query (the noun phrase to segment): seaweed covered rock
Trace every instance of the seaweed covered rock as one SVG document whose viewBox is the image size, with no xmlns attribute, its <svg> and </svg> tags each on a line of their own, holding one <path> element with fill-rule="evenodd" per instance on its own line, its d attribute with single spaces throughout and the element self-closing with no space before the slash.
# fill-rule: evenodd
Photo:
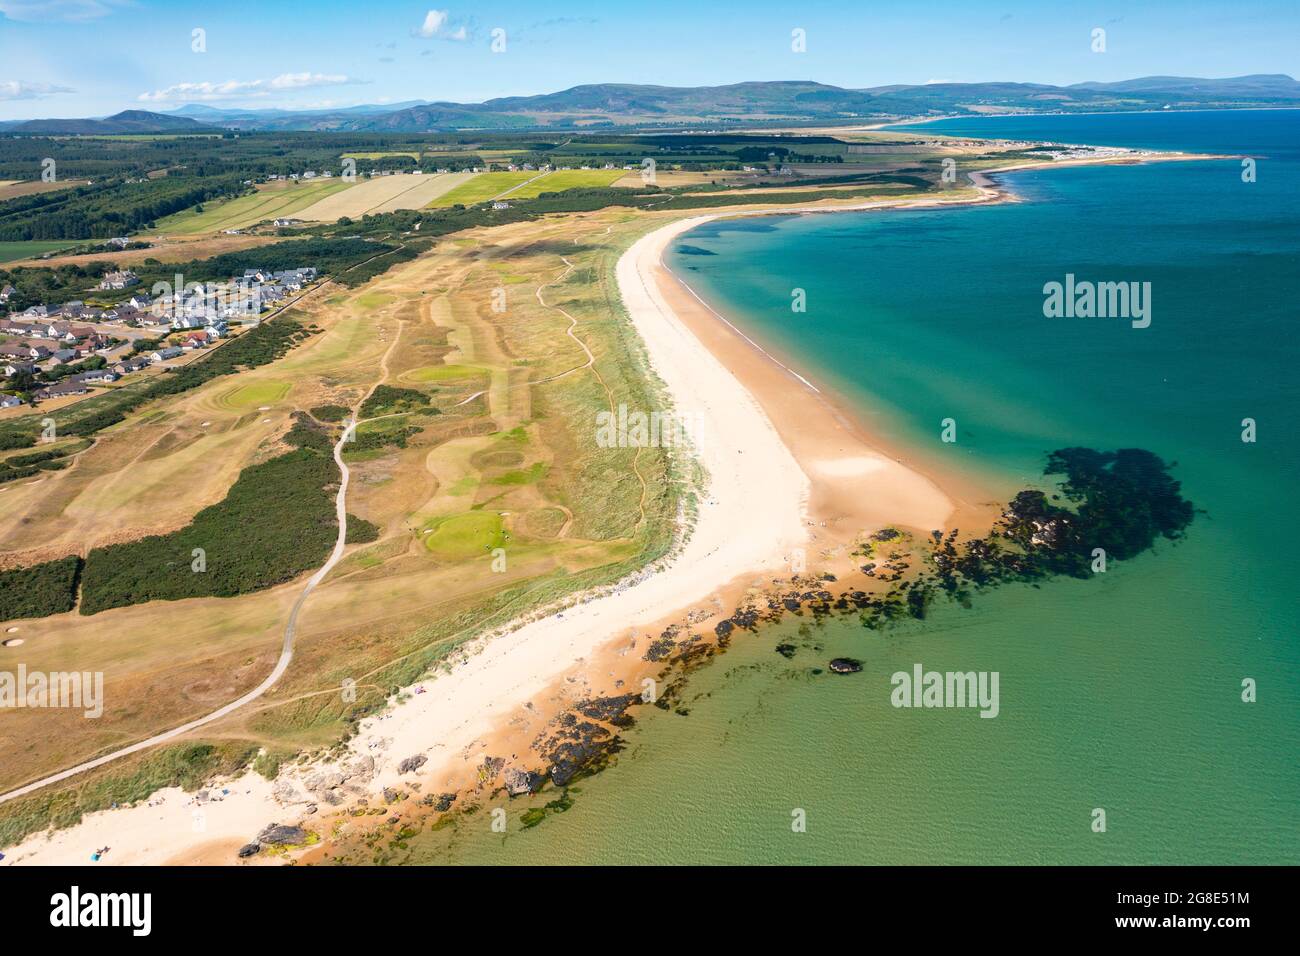
<svg viewBox="0 0 1300 956">
<path fill-rule="evenodd" d="M 291 845 L 298 845 L 307 841 L 307 832 L 301 827 L 271 823 L 259 834 L 257 839 L 259 843 L 276 846 Z"/>
</svg>

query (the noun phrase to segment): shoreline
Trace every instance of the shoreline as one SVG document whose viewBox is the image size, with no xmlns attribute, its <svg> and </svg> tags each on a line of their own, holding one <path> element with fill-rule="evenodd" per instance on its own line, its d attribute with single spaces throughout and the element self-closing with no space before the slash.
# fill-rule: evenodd
<svg viewBox="0 0 1300 956">
<path fill-rule="evenodd" d="M 948 474 L 941 484 L 878 443 L 835 400 L 717 313 L 662 263 L 663 252 L 676 237 L 710 220 L 756 215 L 785 215 L 1017 201 L 989 177 L 1002 172 L 1039 167 L 1220 157 L 1176 155 L 1033 163 L 969 174 L 977 195 L 957 198 L 891 199 L 842 205 L 726 211 L 668 221 L 641 236 L 618 259 L 615 273 L 626 310 L 652 366 L 680 412 L 690 412 L 705 425 L 695 442 L 695 457 L 709 475 L 693 533 L 668 556 L 644 570 L 630 587 L 622 585 L 504 633 L 481 637 L 456 653 L 454 666 L 403 691 L 404 697 L 363 722 L 341 758 L 325 767 L 371 758 L 373 767 L 354 775 L 355 798 L 403 785 L 470 779 L 484 755 L 513 753 L 535 732 L 536 700 L 548 706 L 570 696 L 565 687 L 612 691 L 626 683 L 611 670 L 597 679 L 591 663 L 598 658 L 612 667 L 639 643 L 636 631 L 710 602 L 772 572 L 790 574 L 798 549 L 843 555 L 847 541 L 862 531 L 896 523 L 921 530 L 950 526 L 954 515 L 976 517 L 989 506 L 979 490 Z M 203 805 L 204 829 L 195 830 L 196 797 L 173 788 L 152 795 L 147 804 L 89 814 L 75 827 L 32 835 L 11 850 L 8 863 L 85 863 L 92 843 L 115 847 L 105 863 L 235 863 L 234 851 L 270 823 L 310 818 L 315 801 L 289 778 L 320 770 L 320 763 L 296 767 L 273 783 L 249 771 L 230 783 L 222 801 Z M 403 776 L 397 762 L 420 755 L 428 762 L 412 777 Z M 757 512 L 765 515 L 761 529 L 749 520 Z M 864 502 L 864 479 L 874 493 Z M 311 824 L 331 819 L 324 811 Z"/>
</svg>

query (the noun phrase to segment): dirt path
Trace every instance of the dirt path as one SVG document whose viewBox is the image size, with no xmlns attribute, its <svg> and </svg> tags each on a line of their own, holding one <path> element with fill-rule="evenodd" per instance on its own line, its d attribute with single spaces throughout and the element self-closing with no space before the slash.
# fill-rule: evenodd
<svg viewBox="0 0 1300 956">
<path fill-rule="evenodd" d="M 359 410 L 389 375 L 388 360 L 401 337 L 400 327 L 380 361 L 380 376 L 354 408 L 352 418 L 333 448 L 333 458 L 340 470 L 340 482 L 335 502 L 338 531 L 334 547 L 325 563 L 309 578 L 291 610 L 285 627 L 280 655 L 270 674 L 254 688 L 237 699 L 206 715 L 164 732 L 0 795 L 1 804 L 124 757 L 172 740 L 224 717 L 260 698 L 279 682 L 292 660 L 298 618 L 310 595 L 341 559 L 346 548 L 347 530 L 346 495 L 351 474 L 343 458 L 343 449 L 363 420 L 359 419 Z"/>
</svg>

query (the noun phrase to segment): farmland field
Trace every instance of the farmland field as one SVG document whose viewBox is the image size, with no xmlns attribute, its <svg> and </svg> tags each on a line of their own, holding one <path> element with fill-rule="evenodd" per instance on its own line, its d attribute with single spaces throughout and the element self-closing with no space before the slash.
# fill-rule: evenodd
<svg viewBox="0 0 1300 956">
<path fill-rule="evenodd" d="M 20 260 L 40 255 L 76 244 L 73 240 L 32 240 L 26 241 L 0 242 L 0 262 L 8 262 Z"/>
<path fill-rule="evenodd" d="M 350 185 L 340 178 L 303 183 L 290 181 L 270 183 L 258 188 L 254 194 L 238 197 L 227 201 L 209 204 L 200 212 L 190 209 L 165 218 L 157 224 L 156 231 L 165 234 L 189 235 L 232 228 L 244 228 L 266 220 L 284 217 L 303 218 L 297 215 L 301 210 L 334 193 L 347 189 Z"/>
<path fill-rule="evenodd" d="M 620 168 L 612 170 L 597 169 L 587 170 L 557 170 L 524 185 L 508 194 L 510 198 L 533 198 L 545 192 L 558 192 L 569 189 L 580 188 L 597 188 L 608 187 L 626 175 L 626 171 Z"/>
<path fill-rule="evenodd" d="M 420 158 L 420 154 L 415 151 L 375 151 L 371 152 L 348 152 L 340 154 L 342 158 L 348 158 L 372 160 L 382 159 L 386 157 L 405 156 L 412 158 L 418 162 Z"/>
<path fill-rule="evenodd" d="M 54 182 L 37 181 L 0 181 L 0 201 L 37 193 L 64 189 L 85 184 L 86 180 L 62 180 Z"/>
<path fill-rule="evenodd" d="M 477 175 L 434 200 L 430 205 L 440 207 L 450 206 L 458 204 L 467 205 L 488 201 L 539 175 L 534 171 L 512 172 L 485 172 Z"/>
<path fill-rule="evenodd" d="M 309 221 L 332 222 L 342 217 L 359 218 L 367 214 L 406 209 L 421 208 L 448 190 L 453 190 L 474 174 L 408 175 L 395 175 L 359 180 L 355 186 L 343 194 L 329 196 L 298 212 L 297 217 Z"/>
</svg>

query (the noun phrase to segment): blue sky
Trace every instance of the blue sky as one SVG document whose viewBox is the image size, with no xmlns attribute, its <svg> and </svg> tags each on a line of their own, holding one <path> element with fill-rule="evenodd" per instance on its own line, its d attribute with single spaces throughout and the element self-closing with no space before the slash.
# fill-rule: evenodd
<svg viewBox="0 0 1300 956">
<path fill-rule="evenodd" d="M 613 82 L 702 85 L 754 80 L 809 79 L 849 87 L 934 81 L 1016 80 L 1062 84 L 1160 74 L 1211 76 L 1300 72 L 1300 4 L 1293 0 L 1095 2 L 914 0 L 910 2 L 753 0 L 745 3 L 666 0 L 583 2 L 568 0 L 411 3 L 380 0 L 313 0 L 306 2 L 223 0 L 0 0 L 0 118 L 103 115 L 127 108 L 167 110 L 195 101 L 217 106 L 312 108 L 419 99 L 471 102 L 498 96 L 556 91 L 582 83 Z M 806 30 L 807 52 L 791 52 L 791 30 Z M 1106 29 L 1106 52 L 1091 51 L 1091 31 Z M 506 50 L 495 54 L 490 47 L 494 28 L 504 29 Z M 205 30 L 206 52 L 193 51 L 195 28 Z"/>
</svg>

